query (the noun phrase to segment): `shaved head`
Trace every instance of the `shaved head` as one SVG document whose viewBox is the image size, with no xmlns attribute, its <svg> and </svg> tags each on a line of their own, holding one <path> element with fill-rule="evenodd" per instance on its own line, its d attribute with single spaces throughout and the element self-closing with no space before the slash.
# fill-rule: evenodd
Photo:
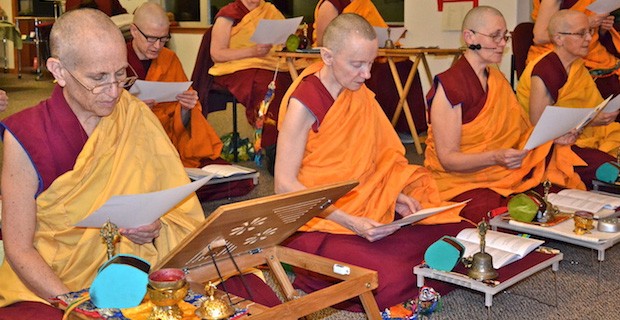
<svg viewBox="0 0 620 320">
<path fill-rule="evenodd" d="M 500 11 L 495 8 L 488 6 L 479 6 L 470 10 L 466 15 L 463 21 L 462 27 L 462 31 L 469 30 L 479 30 L 486 22 L 486 18 L 490 16 L 494 16 L 504 18 Z"/>
<path fill-rule="evenodd" d="M 579 11 L 565 9 L 557 12 L 552 16 L 549 22 L 548 29 L 551 38 L 559 32 L 567 32 L 572 26 L 574 22 L 580 19 L 587 18 L 585 14 Z"/>
<path fill-rule="evenodd" d="M 363 17 L 353 13 L 346 13 L 338 16 L 329 23 L 325 30 L 322 42 L 323 42 L 323 46 L 335 52 L 339 51 L 345 45 L 347 40 L 356 36 L 366 40 L 375 40 L 377 37 L 375 30 Z"/>
<path fill-rule="evenodd" d="M 125 42 L 120 30 L 107 15 L 100 11 L 93 9 L 85 8 L 83 9 L 69 11 L 62 15 L 53 25 L 50 36 L 50 46 L 51 56 L 60 59 L 65 64 L 69 66 L 74 67 L 79 64 L 82 58 L 89 53 L 90 50 L 96 50 L 104 46 L 107 47 L 118 46 L 125 49 Z"/>
<path fill-rule="evenodd" d="M 133 23 L 141 27 L 145 26 L 147 24 L 151 24 L 158 27 L 169 27 L 169 20 L 164 9 L 160 5 L 156 3 L 150 2 L 146 2 L 141 5 L 135 10 L 134 15 Z"/>
</svg>

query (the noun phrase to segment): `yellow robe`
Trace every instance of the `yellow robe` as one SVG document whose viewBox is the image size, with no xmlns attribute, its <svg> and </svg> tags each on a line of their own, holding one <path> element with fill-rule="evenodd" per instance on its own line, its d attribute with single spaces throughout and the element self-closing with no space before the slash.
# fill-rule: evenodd
<svg viewBox="0 0 620 320">
<path fill-rule="evenodd" d="M 442 199 L 449 200 L 464 192 L 480 188 L 488 188 L 504 196 L 528 190 L 538 185 L 547 177 L 555 184 L 567 187 L 585 189 L 584 185 L 573 169 L 573 165 L 587 165 L 566 146 L 555 146 L 555 151 L 548 168 L 545 168 L 545 159 L 551 147 L 552 141 L 530 151 L 523 161 L 521 168 L 511 170 L 498 165 L 491 166 L 471 173 L 457 173 L 445 170 L 439 160 L 437 155 L 432 124 L 428 130 L 427 147 L 425 153 L 425 166 L 432 172 L 440 191 Z M 510 148 L 521 149 L 525 144 L 532 129 L 529 119 L 517 101 L 511 88 L 501 72 L 495 68 L 488 68 L 488 77 L 487 100 L 479 115 L 472 121 L 462 125 L 461 142 L 460 151 L 464 153 L 477 153 L 486 151 Z"/>
<path fill-rule="evenodd" d="M 154 192 L 190 183 L 178 155 L 159 122 L 147 106 L 124 90 L 119 101 L 111 115 L 103 118 L 87 141 L 77 159 L 74 168 L 57 178 L 50 187 L 37 197 L 37 225 L 33 244 L 44 260 L 72 292 L 89 287 L 100 266 L 107 260 L 106 249 L 96 228 L 77 228 L 73 226 L 101 206 L 113 195 Z M 204 219 L 204 213 L 195 195 L 190 195 L 160 219 L 162 226 L 159 237 L 152 244 L 138 245 L 123 237 L 116 247 L 116 252 L 140 256 L 153 264 L 169 252 Z M 0 307 L 21 301 L 37 301 L 47 303 L 27 288 L 5 260 L 0 269 Z M 140 212 L 129 212 L 126 214 L 140 214 Z"/>
<path fill-rule="evenodd" d="M 262 0 L 258 7 L 252 10 L 247 14 L 243 18 L 237 25 L 232 28 L 230 38 L 230 49 L 241 49 L 255 46 L 255 43 L 250 40 L 258 25 L 261 19 L 279 20 L 285 18 L 282 14 L 273 4 L 264 2 Z M 209 70 L 209 74 L 216 76 L 231 74 L 238 71 L 255 68 L 275 71 L 278 64 L 278 58 L 271 54 L 277 50 L 275 45 L 269 54 L 263 57 L 255 57 L 215 63 Z M 286 63 L 280 63 L 279 68 L 280 71 L 288 71 Z"/>
<path fill-rule="evenodd" d="M 155 105 L 152 110 L 159 119 L 172 142 L 180 154 L 181 160 L 186 167 L 198 167 L 203 159 L 216 159 L 220 157 L 223 144 L 213 128 L 202 114 L 202 107 L 199 102 L 194 108 L 190 110 L 190 121 L 187 127 L 183 124 L 181 106 L 179 102 L 163 102 Z M 153 59 L 147 74 L 145 80 L 149 81 L 168 82 L 183 82 L 188 81 L 181 64 L 175 53 L 167 48 L 163 48 L 160 53 L 157 59 Z"/>
<path fill-rule="evenodd" d="M 558 99 L 553 105 L 571 108 L 593 108 L 603 101 L 603 99 L 594 81 L 586 68 L 582 59 L 578 59 L 571 64 L 568 74 L 568 80 L 558 92 Z M 618 148 L 620 145 L 620 123 L 613 122 L 608 125 L 595 127 L 587 126 L 577 140 L 576 145 L 583 148 L 589 148 L 598 149 L 611 155 L 616 157 Z M 519 101 L 529 115 L 531 88 L 531 74 L 534 66 L 550 52 L 547 52 L 530 63 L 525 69 L 519 81 L 517 92 L 517 96 Z"/>
<path fill-rule="evenodd" d="M 612 54 L 608 52 L 606 48 L 600 43 L 599 38 L 598 30 L 593 34 L 589 47 L 588 54 L 584 57 L 585 65 L 588 69 L 609 69 L 615 67 L 620 61 L 619 59 Z M 553 50 L 553 46 L 550 42 L 545 44 L 537 45 L 532 45 L 528 53 L 527 63 L 529 63 L 545 53 Z M 596 0 L 580 0 L 569 9 L 583 12 L 589 15 L 594 14 L 585 8 Z M 620 51 L 620 33 L 612 28 L 609 32 L 611 33 L 613 42 L 616 48 Z M 540 0 L 533 0 L 533 7 L 531 16 L 533 21 L 536 21 L 540 4 Z M 613 73 L 620 76 L 620 69 L 616 69 Z"/>
<path fill-rule="evenodd" d="M 436 185 L 426 168 L 409 164 L 404 155 L 405 150 L 393 128 L 375 99 L 372 91 L 363 86 L 357 92 L 344 89 L 327 113 L 317 132 L 310 130 L 301 166 L 298 175 L 299 180 L 305 187 L 314 187 L 354 179 L 359 181 L 359 185 L 335 203 L 336 207 L 354 216 L 370 218 L 381 223 L 388 223 L 394 221 L 395 200 L 400 192 L 408 194 L 419 201 L 424 208 L 442 205 Z M 321 218 L 314 218 L 299 230 L 302 231 L 320 231 L 341 234 L 352 234 L 352 231 L 332 221 Z M 280 107 L 280 120 L 285 118 L 290 97 L 303 78 L 317 72 L 323 67 L 323 62 L 318 62 L 308 67 L 293 83 L 287 92 Z M 429 218 L 423 222 L 430 224 L 439 223 L 458 222 L 462 219 L 458 215 L 461 207 Z"/>
</svg>

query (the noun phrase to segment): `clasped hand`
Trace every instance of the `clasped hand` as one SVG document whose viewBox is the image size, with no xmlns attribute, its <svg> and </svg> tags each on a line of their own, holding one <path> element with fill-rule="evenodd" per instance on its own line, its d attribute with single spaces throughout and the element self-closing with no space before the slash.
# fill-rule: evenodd
<svg viewBox="0 0 620 320">
<path fill-rule="evenodd" d="M 198 95 L 197 91 L 193 89 L 189 89 L 179 94 L 175 97 L 180 104 L 182 108 L 190 110 L 194 108 L 198 102 Z M 157 101 L 152 99 L 142 101 L 151 109 L 157 105 Z"/>
<path fill-rule="evenodd" d="M 270 44 L 258 44 L 252 48 L 254 48 L 254 56 L 257 57 L 262 57 L 268 54 L 270 51 L 272 47 L 272 45 Z"/>
<path fill-rule="evenodd" d="M 495 154 L 495 160 L 496 164 L 505 167 L 509 169 L 515 169 L 520 168 L 523 160 L 529 151 L 527 150 L 505 149 L 500 149 Z"/>
<path fill-rule="evenodd" d="M 384 225 L 376 221 L 365 217 L 351 217 L 349 228 L 357 234 L 371 242 L 379 240 L 397 231 L 401 227 L 397 226 L 392 226 L 380 228 L 375 228 Z M 395 211 L 403 217 L 410 215 L 421 209 L 422 209 L 421 205 L 418 201 L 411 197 L 402 193 L 397 196 Z"/>
<path fill-rule="evenodd" d="M 160 221 L 156 219 L 156 221 L 148 225 L 141 226 L 136 228 L 123 228 L 119 229 L 119 233 L 131 241 L 135 243 L 140 245 L 152 242 L 156 238 L 159 236 L 159 233 L 162 226 Z"/>
</svg>

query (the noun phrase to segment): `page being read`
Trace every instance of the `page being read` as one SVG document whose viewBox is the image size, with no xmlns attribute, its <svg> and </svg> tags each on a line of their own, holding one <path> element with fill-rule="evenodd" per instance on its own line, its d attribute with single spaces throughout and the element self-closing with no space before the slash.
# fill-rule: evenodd
<svg viewBox="0 0 620 320">
<path fill-rule="evenodd" d="M 287 19 L 275 20 L 261 19 L 254 33 L 250 39 L 253 42 L 259 44 L 271 44 L 273 45 L 284 44 L 289 36 L 295 33 L 303 18 L 304 17 L 296 17 Z"/>
<path fill-rule="evenodd" d="M 492 255 L 494 267 L 498 268 L 523 257 L 545 242 L 543 241 L 529 238 L 525 238 L 509 234 L 487 230 L 485 240 L 486 242 L 485 251 Z M 480 251 L 480 236 L 477 228 L 468 228 L 460 231 L 456 238 L 465 242 L 476 243 L 477 249 L 470 245 L 466 245 L 466 251 L 464 256 L 468 256 Z M 468 248 L 474 251 L 467 252 Z"/>
<path fill-rule="evenodd" d="M 609 13 L 619 8 L 620 8 L 620 1 L 616 0 L 598 0 L 594 2 L 587 6 L 587 9 L 593 12 L 600 14 L 605 13 Z"/>
</svg>

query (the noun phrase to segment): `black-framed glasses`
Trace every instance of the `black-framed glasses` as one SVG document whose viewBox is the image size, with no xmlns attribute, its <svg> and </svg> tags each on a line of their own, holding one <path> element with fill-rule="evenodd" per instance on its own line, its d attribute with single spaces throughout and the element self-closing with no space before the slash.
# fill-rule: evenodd
<svg viewBox="0 0 620 320">
<path fill-rule="evenodd" d="M 511 33 L 508 31 L 504 32 L 503 34 L 499 33 L 495 34 L 490 34 L 492 35 L 482 33 L 474 30 L 472 29 L 470 29 L 471 32 L 475 34 L 478 34 L 491 38 L 494 42 L 499 43 L 503 40 L 507 42 L 511 39 Z"/>
<path fill-rule="evenodd" d="M 112 85 L 119 87 L 128 88 L 132 86 L 138 78 L 137 76 L 124 77 L 124 79 L 106 83 L 90 87 L 86 85 L 81 81 L 71 72 L 66 68 L 65 69 L 71 76 L 74 79 L 84 88 L 88 91 L 95 95 L 99 94 L 103 92 L 107 89 L 110 89 Z M 137 74 L 131 65 L 128 65 L 134 74 Z"/>
<path fill-rule="evenodd" d="M 138 26 L 134 24 L 134 25 L 138 31 L 142 34 L 148 43 L 154 44 L 155 42 L 160 41 L 161 44 L 164 44 L 168 42 L 171 38 L 170 34 L 169 34 L 166 36 L 161 37 L 151 36 L 144 33 Z"/>
<path fill-rule="evenodd" d="M 565 35 L 569 35 L 578 36 L 584 39 L 588 36 L 586 35 L 594 35 L 594 34 L 596 30 L 597 29 L 591 28 L 588 29 L 580 32 L 558 32 L 558 34 Z"/>
</svg>

